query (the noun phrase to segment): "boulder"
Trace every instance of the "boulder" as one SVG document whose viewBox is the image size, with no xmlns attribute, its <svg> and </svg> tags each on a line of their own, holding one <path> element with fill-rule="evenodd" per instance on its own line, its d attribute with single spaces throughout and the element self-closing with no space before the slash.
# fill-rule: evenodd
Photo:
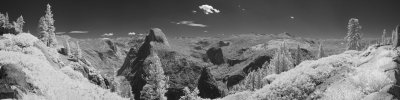
<svg viewBox="0 0 400 100">
<path fill-rule="evenodd" d="M 228 46 L 230 45 L 230 42 L 223 41 L 219 41 L 218 44 L 219 47 Z"/>
<path fill-rule="evenodd" d="M 213 47 L 209 49 L 208 49 L 206 53 L 208 57 L 211 62 L 212 63 L 216 65 L 220 65 L 225 63 L 225 59 L 223 55 L 222 49 L 218 47 Z"/>
<path fill-rule="evenodd" d="M 20 90 L 24 91 L 33 90 L 33 89 L 29 84 L 27 81 L 25 76 L 26 76 L 24 72 L 21 71 L 21 67 L 18 66 L 13 64 L 6 64 L 8 65 L 4 65 L 0 66 L 0 99 L 23 99 L 21 98 L 24 93 L 20 93 L 22 92 Z"/>
<path fill-rule="evenodd" d="M 199 96 L 203 98 L 208 98 L 213 99 L 225 96 L 227 92 L 226 86 L 224 89 L 224 85 L 216 81 L 214 77 L 211 75 L 210 71 L 211 70 L 207 68 L 203 68 L 201 75 L 198 81 Z"/>
<path fill-rule="evenodd" d="M 394 99 L 393 95 L 390 94 L 385 92 L 374 92 L 376 93 L 372 93 L 363 98 L 363 100 L 393 100 Z"/>
</svg>

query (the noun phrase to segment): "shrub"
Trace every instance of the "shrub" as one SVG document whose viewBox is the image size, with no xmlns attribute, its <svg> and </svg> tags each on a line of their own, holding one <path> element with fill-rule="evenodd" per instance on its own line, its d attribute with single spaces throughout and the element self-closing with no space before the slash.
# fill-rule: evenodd
<svg viewBox="0 0 400 100">
<path fill-rule="evenodd" d="M 198 96 L 199 92 L 198 88 L 196 88 L 192 91 L 189 91 L 191 90 L 187 87 L 186 86 L 183 90 L 185 94 L 185 95 L 180 98 L 179 100 L 201 100 L 203 99 Z"/>
</svg>

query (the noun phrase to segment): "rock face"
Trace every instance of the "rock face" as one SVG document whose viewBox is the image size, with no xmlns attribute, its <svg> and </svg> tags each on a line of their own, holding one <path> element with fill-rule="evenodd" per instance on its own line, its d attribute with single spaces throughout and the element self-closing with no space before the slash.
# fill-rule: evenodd
<svg viewBox="0 0 400 100">
<path fill-rule="evenodd" d="M 146 66 L 145 66 L 144 62 L 151 52 L 155 51 L 160 48 L 158 47 L 169 47 L 169 44 L 164 34 L 160 29 L 156 28 L 150 30 L 150 32 L 148 36 L 146 36 L 145 41 L 139 49 L 136 59 L 132 59 L 132 54 L 128 54 L 130 53 L 134 53 L 133 52 L 132 48 L 129 53 L 128 53 L 124 63 L 122 67 L 118 70 L 117 75 L 121 75 L 126 77 L 128 81 L 130 81 L 132 92 L 136 100 L 140 100 L 140 92 L 143 88 L 143 87 L 146 83 L 146 82 L 145 78 L 146 74 L 144 70 Z"/>
<path fill-rule="evenodd" d="M 140 68 L 144 61 L 150 53 L 151 51 L 152 50 L 164 47 L 169 47 L 169 44 L 165 35 L 161 30 L 162 29 L 155 28 L 153 29 L 151 29 L 149 34 L 150 35 L 146 36 L 145 41 L 139 49 L 137 54 L 137 58 L 134 60 L 128 58 L 132 58 L 129 53 L 133 53 L 133 50 L 131 49 L 128 54 L 122 67 L 118 70 L 117 75 L 127 75 L 128 73 L 132 73 L 129 71 L 135 71 L 134 69 Z"/>
<path fill-rule="evenodd" d="M 239 66 L 245 66 L 240 70 L 239 70 L 236 72 L 229 75 L 225 76 L 223 80 L 226 84 L 228 88 L 233 86 L 237 84 L 247 76 L 247 74 L 262 67 L 265 63 L 266 61 L 268 65 L 268 63 L 272 58 L 272 57 L 266 55 L 262 56 L 259 56 L 254 59 L 250 59 L 250 62 L 244 63 L 244 65 L 242 64 L 236 65 Z"/>
<path fill-rule="evenodd" d="M 147 66 L 143 63 L 149 56 L 150 52 L 155 52 L 160 59 L 165 75 L 169 77 L 169 81 L 168 83 L 170 86 L 166 94 L 169 100 L 176 100 L 180 98 L 180 96 L 184 95 L 182 90 L 184 87 L 188 87 L 192 88 L 196 87 L 197 81 L 199 76 L 201 72 L 201 68 L 205 66 L 201 61 L 197 61 L 192 59 L 188 55 L 184 55 L 170 49 L 167 39 L 164 34 L 161 30 L 156 28 L 150 30 L 150 34 L 146 37 L 145 41 L 136 53 L 133 47 L 126 56 L 125 61 L 121 68 L 116 72 L 120 76 L 125 76 L 129 82 L 131 86 L 135 99 L 140 100 L 140 92 L 143 88 L 146 83 L 144 76 L 146 76 L 145 71 Z"/>
<path fill-rule="evenodd" d="M 285 32 L 283 33 L 278 34 L 278 37 L 287 38 L 293 38 L 294 36 L 289 33 Z"/>
<path fill-rule="evenodd" d="M 216 99 L 214 98 L 222 97 L 226 95 L 227 91 L 226 86 L 224 89 L 224 86 L 217 82 L 213 76 L 211 75 L 210 70 L 211 69 L 205 68 L 204 67 L 200 77 L 198 81 L 198 88 L 200 93 L 199 94 L 200 97 L 205 98 Z"/>
<path fill-rule="evenodd" d="M 83 62 L 81 61 L 87 61 L 83 59 L 84 60 L 77 62 L 79 63 L 72 64 L 72 68 L 76 71 L 80 72 L 81 74 L 91 82 L 94 84 L 95 84 L 103 88 L 108 89 L 115 87 L 113 86 L 112 85 L 111 80 L 107 78 L 102 75 L 95 69 L 91 66 L 86 64 Z"/>
<path fill-rule="evenodd" d="M 216 65 L 220 65 L 225 63 L 225 58 L 224 60 L 222 49 L 218 47 L 211 47 L 213 48 L 208 49 L 206 53 L 208 57 L 211 62 L 212 63 Z"/>
</svg>

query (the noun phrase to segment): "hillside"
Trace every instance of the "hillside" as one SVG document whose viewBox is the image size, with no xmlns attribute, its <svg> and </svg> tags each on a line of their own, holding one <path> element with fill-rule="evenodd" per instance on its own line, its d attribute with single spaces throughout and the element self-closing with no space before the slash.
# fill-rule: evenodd
<svg viewBox="0 0 400 100">
<path fill-rule="evenodd" d="M 263 79 L 271 81 L 273 82 L 267 85 L 262 88 L 255 91 L 246 91 L 233 94 L 220 99 L 222 100 L 249 100 L 272 99 L 312 99 L 335 100 L 341 99 L 342 100 L 358 100 L 362 99 L 369 100 L 391 100 L 399 97 L 400 90 L 398 87 L 399 79 L 398 54 L 397 50 L 390 46 L 373 45 L 364 51 L 347 51 L 341 54 L 334 55 L 316 60 L 305 61 L 293 69 L 275 76 L 268 76 Z"/>
<path fill-rule="evenodd" d="M 56 99 L 62 100 L 81 99 L 115 100 L 119 99 L 121 100 L 125 99 L 112 92 L 111 91 L 100 87 L 94 84 L 78 71 L 75 71 L 74 63 L 80 65 L 82 64 L 71 62 L 63 62 L 55 49 L 47 47 L 35 37 L 28 33 L 21 33 L 17 35 L 5 34 L 1 37 L 0 51 L 1 87 L 2 94 L 1 97 L 3 99 L 8 98 L 27 99 L 31 100 Z"/>
</svg>

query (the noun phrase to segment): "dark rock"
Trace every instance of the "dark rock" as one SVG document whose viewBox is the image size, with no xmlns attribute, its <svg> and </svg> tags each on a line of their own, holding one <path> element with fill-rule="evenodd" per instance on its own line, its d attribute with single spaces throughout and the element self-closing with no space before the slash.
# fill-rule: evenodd
<svg viewBox="0 0 400 100">
<path fill-rule="evenodd" d="M 242 60 L 234 59 L 227 59 L 227 64 L 228 62 L 229 66 L 233 66 L 244 61 L 246 61 L 246 59 Z"/>
<path fill-rule="evenodd" d="M 111 83 L 109 78 L 105 77 L 105 76 L 100 74 L 96 69 L 91 66 L 88 65 L 82 62 L 77 62 L 79 63 L 74 64 L 73 68 L 74 70 L 79 72 L 92 83 L 93 83 L 105 89 L 111 89 L 109 88 L 113 87 Z M 85 59 L 84 61 L 86 61 Z"/>
<path fill-rule="evenodd" d="M 14 27 L 1 27 L 0 25 L 0 35 L 7 34 L 14 34 L 14 35 L 18 34 L 18 33 Z"/>
<path fill-rule="evenodd" d="M 30 83 L 27 82 L 27 79 L 25 73 L 23 72 L 21 67 L 13 64 L 5 64 L 7 65 L 2 65 L 0 71 L 0 99 L 22 99 L 22 95 L 28 91 L 36 91 L 34 90 L 38 88 L 33 87 Z M 12 88 L 15 87 L 17 88 Z"/>
<path fill-rule="evenodd" d="M 229 75 L 225 77 L 224 76 L 223 82 L 226 83 L 227 87 L 229 88 L 235 85 L 240 83 L 240 81 L 245 79 L 246 75 L 244 74 L 237 74 L 235 75 L 229 76 Z"/>
<path fill-rule="evenodd" d="M 237 84 L 247 76 L 247 74 L 262 67 L 265 63 L 265 62 L 269 62 L 272 58 L 272 57 L 265 55 L 263 56 L 259 56 L 254 59 L 250 62 L 246 64 L 245 64 L 243 68 L 237 72 L 227 76 L 226 75 L 224 79 L 226 83 L 228 88 L 229 88 Z M 243 65 L 239 65 L 237 66 L 241 66 Z"/>
<path fill-rule="evenodd" d="M 210 60 L 210 62 L 216 65 L 220 65 L 225 63 L 225 58 L 224 60 L 222 49 L 218 47 L 211 47 L 213 48 L 208 49 L 206 53 L 208 57 Z"/>
<path fill-rule="evenodd" d="M 160 49 L 164 49 L 169 48 L 169 44 L 166 37 L 163 32 L 159 29 L 157 28 L 153 28 L 155 29 L 151 29 L 149 35 L 146 36 L 145 41 L 139 49 L 137 53 L 136 58 L 133 57 L 134 49 L 131 48 L 125 59 L 125 61 L 121 68 L 117 71 L 117 75 L 121 76 L 125 76 L 128 81 L 130 82 L 132 93 L 134 96 L 136 100 L 141 100 L 140 97 L 141 93 L 140 92 L 143 88 L 143 86 L 147 83 L 145 79 L 144 79 L 146 75 L 145 70 L 146 65 L 144 63 L 149 55 L 152 53 L 150 52 L 155 52 L 159 50 Z"/>
<path fill-rule="evenodd" d="M 266 62 L 271 62 L 269 61 L 273 58 L 269 56 L 260 56 L 258 57 L 257 57 L 254 61 L 250 63 L 243 69 L 244 73 L 248 74 L 249 73 L 252 71 L 256 70 L 262 67 L 265 63 Z"/>
<path fill-rule="evenodd" d="M 200 77 L 198 81 L 198 88 L 200 93 L 199 94 L 200 97 L 205 98 L 216 99 L 214 98 L 222 97 L 226 95 L 226 88 L 223 88 L 223 86 L 219 86 L 222 84 L 219 84 L 211 74 L 210 71 L 211 70 L 207 68 L 203 68 L 203 70 Z"/>
<path fill-rule="evenodd" d="M 363 100 L 394 100 L 393 95 L 390 94 L 385 92 L 374 92 L 376 93 L 372 93 L 363 98 Z"/>
<path fill-rule="evenodd" d="M 63 55 L 68 55 L 67 50 L 66 48 L 60 48 L 59 50 L 58 48 L 58 53 L 59 53 Z"/>
<path fill-rule="evenodd" d="M 179 100 L 181 97 L 182 96 L 186 95 L 185 94 L 183 90 L 184 89 L 176 88 L 168 88 L 168 90 L 166 94 L 165 95 L 169 98 L 166 100 Z"/>
<path fill-rule="evenodd" d="M 393 74 L 390 76 L 394 76 L 394 77 L 396 81 L 396 82 L 395 84 L 391 86 L 387 92 L 393 95 L 394 97 L 399 98 L 400 98 L 400 73 L 399 69 L 395 69 L 397 70 L 390 70 L 391 73 L 388 74 Z"/>
<path fill-rule="evenodd" d="M 230 45 L 230 42 L 223 41 L 219 41 L 218 43 L 219 47 L 228 46 Z"/>
<path fill-rule="evenodd" d="M 140 91 L 142 91 L 143 87 L 146 83 L 145 77 L 146 75 L 145 70 L 146 65 L 144 63 L 149 56 L 151 52 L 155 52 L 160 59 L 165 75 L 169 77 L 169 82 L 168 80 L 169 88 L 166 95 L 169 100 L 176 100 L 176 98 L 181 96 L 180 92 L 175 90 L 180 89 L 185 87 L 194 88 L 196 87 L 197 81 L 201 73 L 201 69 L 206 65 L 202 63 L 189 58 L 191 56 L 181 54 L 177 52 L 170 49 L 168 42 L 165 36 L 160 29 L 150 29 L 150 34 L 146 37 L 145 41 L 141 46 L 137 52 L 137 54 L 132 47 L 129 52 L 126 56 L 125 61 L 122 66 L 117 73 L 120 76 L 124 76 L 129 82 L 131 86 L 131 90 L 136 100 L 140 100 Z"/>
<path fill-rule="evenodd" d="M 283 33 L 278 34 L 278 37 L 285 38 L 294 38 L 294 36 L 289 33 L 285 32 Z"/>
<path fill-rule="evenodd" d="M 193 89 L 198 86 L 197 85 L 198 80 L 201 73 L 202 68 L 208 66 L 206 63 L 198 62 L 191 60 L 189 56 L 182 55 L 175 51 L 163 51 L 158 53 L 165 73 L 165 75 L 169 77 L 169 82 L 168 82 L 170 86 L 168 90 L 174 89 L 181 89 L 185 87 L 188 87 Z M 167 96 L 169 100 L 178 100 L 173 98 L 181 96 L 180 94 L 168 94 L 170 95 L 165 95 Z"/>
<path fill-rule="evenodd" d="M 130 50 L 125 59 L 125 61 L 121 68 L 118 70 L 117 75 L 124 75 L 124 76 L 128 75 L 131 71 L 136 71 L 133 69 L 141 69 L 144 59 L 145 60 L 152 50 L 159 48 L 168 48 L 169 46 L 169 44 L 165 35 L 161 30 L 157 28 L 152 28 L 154 29 L 151 29 L 149 34 L 150 35 L 146 36 L 145 41 L 139 49 L 137 55 L 136 54 L 137 58 L 135 59 L 131 59 L 132 57 L 130 56 L 135 54 L 130 54 L 134 52 L 133 49 Z"/>
</svg>

